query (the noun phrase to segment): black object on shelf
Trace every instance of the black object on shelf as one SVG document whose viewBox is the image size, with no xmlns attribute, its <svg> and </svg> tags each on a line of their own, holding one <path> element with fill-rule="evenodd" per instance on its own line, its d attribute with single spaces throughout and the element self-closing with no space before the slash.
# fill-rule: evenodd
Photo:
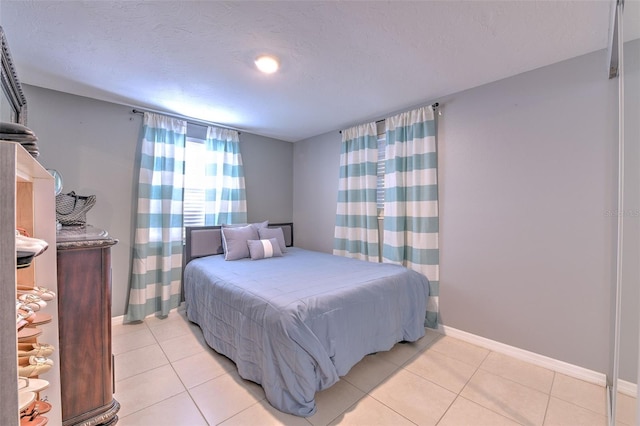
<svg viewBox="0 0 640 426">
<path fill-rule="evenodd" d="M 35 253 L 31 252 L 23 251 L 18 251 L 16 252 L 17 262 L 16 261 L 18 270 L 19 269 L 28 267 L 35 256 Z"/>
</svg>

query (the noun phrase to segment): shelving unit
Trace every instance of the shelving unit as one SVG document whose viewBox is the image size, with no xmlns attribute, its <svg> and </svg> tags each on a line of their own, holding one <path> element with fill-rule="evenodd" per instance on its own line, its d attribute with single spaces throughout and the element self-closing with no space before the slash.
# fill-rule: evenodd
<svg viewBox="0 0 640 426">
<path fill-rule="evenodd" d="M 15 326 L 15 300 L 17 296 L 16 285 L 37 286 L 45 287 L 57 293 L 55 202 L 53 178 L 19 143 L 0 141 L 0 242 L 0 365 L 0 424 L 4 426 L 19 425 L 19 412 L 17 382 L 17 334 Z M 25 228 L 32 237 L 44 240 L 49 244 L 49 248 L 33 260 L 31 266 L 17 271 L 16 263 L 15 231 L 17 227 Z M 41 377 L 50 383 L 49 387 L 40 393 L 41 399 L 46 398 L 53 408 L 46 415 L 50 425 L 62 424 L 59 358 L 58 350 L 49 357 L 54 363 L 53 368 Z M 51 323 L 39 326 L 43 332 L 37 339 L 40 343 L 48 343 L 59 348 L 57 303 L 53 300 L 41 311 L 52 316 Z"/>
</svg>

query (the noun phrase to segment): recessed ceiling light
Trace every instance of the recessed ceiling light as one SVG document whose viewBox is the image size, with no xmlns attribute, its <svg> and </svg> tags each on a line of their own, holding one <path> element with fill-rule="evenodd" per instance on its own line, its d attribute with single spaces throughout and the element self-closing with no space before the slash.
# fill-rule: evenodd
<svg viewBox="0 0 640 426">
<path fill-rule="evenodd" d="M 279 67 L 279 63 L 277 59 L 273 56 L 263 55 L 256 58 L 255 63 L 257 67 L 260 71 L 264 73 L 269 74 L 273 73 L 277 71 Z"/>
</svg>

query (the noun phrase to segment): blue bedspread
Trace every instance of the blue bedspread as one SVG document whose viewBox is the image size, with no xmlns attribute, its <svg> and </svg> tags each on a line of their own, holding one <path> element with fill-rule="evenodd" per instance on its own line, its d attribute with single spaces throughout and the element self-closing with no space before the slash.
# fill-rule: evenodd
<svg viewBox="0 0 640 426">
<path fill-rule="evenodd" d="M 281 411 L 305 417 L 315 413 L 315 393 L 333 385 L 367 354 L 389 350 L 399 341 L 415 341 L 424 335 L 424 323 L 429 285 L 424 275 L 396 265 L 372 263 L 291 247 L 283 257 L 252 261 L 248 259 L 227 261 L 220 255 L 195 259 L 186 266 L 184 273 L 184 287 L 188 318 L 201 326 L 207 343 L 214 349 L 234 361 L 242 377 L 262 385 L 269 402 Z"/>
</svg>

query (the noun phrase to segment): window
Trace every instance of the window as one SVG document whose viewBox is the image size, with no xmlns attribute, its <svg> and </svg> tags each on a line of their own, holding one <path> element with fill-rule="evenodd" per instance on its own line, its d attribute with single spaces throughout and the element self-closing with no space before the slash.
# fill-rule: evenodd
<svg viewBox="0 0 640 426">
<path fill-rule="evenodd" d="M 183 226 L 200 226 L 205 225 L 205 190 L 203 184 L 205 181 L 205 163 L 204 159 L 206 153 L 204 140 L 187 136 L 185 147 L 184 197 L 183 206 Z"/>
</svg>

